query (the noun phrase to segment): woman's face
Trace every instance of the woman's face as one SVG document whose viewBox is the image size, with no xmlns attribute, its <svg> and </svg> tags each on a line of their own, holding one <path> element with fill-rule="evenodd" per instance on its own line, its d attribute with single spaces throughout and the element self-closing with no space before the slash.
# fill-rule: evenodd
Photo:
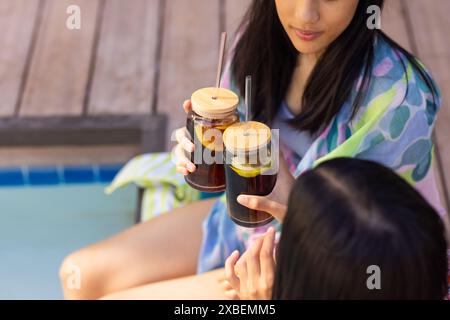
<svg viewBox="0 0 450 320">
<path fill-rule="evenodd" d="M 292 43 L 299 52 L 303 54 L 316 54 L 320 55 L 347 27 L 351 22 L 355 13 L 358 4 L 358 0 L 275 0 L 277 12 L 281 22 Z"/>
</svg>

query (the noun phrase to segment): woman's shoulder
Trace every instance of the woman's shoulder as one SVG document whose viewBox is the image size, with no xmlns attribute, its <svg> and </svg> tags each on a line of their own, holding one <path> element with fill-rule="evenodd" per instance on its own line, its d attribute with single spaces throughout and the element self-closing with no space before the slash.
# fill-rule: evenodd
<svg viewBox="0 0 450 320">
<path fill-rule="evenodd" d="M 356 130 L 376 120 L 382 123 L 391 123 L 395 119 L 400 119 L 404 122 L 414 119 L 425 119 L 419 123 L 424 127 L 433 127 L 437 113 L 441 105 L 441 99 L 439 90 L 431 75 L 424 65 L 413 56 L 409 57 L 382 37 L 378 37 L 376 41 L 369 81 L 364 87 L 361 86 L 362 77 L 353 90 L 353 99 L 360 90 L 363 94 L 363 99 L 357 112 L 351 122 L 351 129 Z M 349 119 L 351 113 L 348 111 L 345 119 Z M 350 108 L 351 104 L 346 107 Z"/>
<path fill-rule="evenodd" d="M 429 114 L 430 118 L 434 118 L 441 104 L 440 91 L 430 73 L 420 61 L 412 56 L 409 57 L 382 37 L 377 37 L 375 47 L 369 81 L 365 87 L 361 87 L 362 77 L 352 93 L 354 97 L 361 89 L 364 94 L 364 98 L 361 104 L 361 109 L 358 113 L 360 118 L 369 111 L 379 112 L 382 110 L 387 111 L 395 109 L 401 106 L 406 108 L 420 110 Z M 410 59 L 414 59 L 415 63 Z"/>
<path fill-rule="evenodd" d="M 409 57 L 399 49 L 394 47 L 386 38 L 380 36 L 376 38 L 373 62 L 373 66 L 371 72 L 371 80 L 372 84 L 370 95 L 374 96 L 390 90 L 395 90 L 399 94 L 403 93 L 405 99 L 408 104 L 419 106 L 423 104 L 423 99 L 433 101 L 439 108 L 440 102 L 440 91 L 430 72 L 420 60 L 412 55 Z"/>
</svg>

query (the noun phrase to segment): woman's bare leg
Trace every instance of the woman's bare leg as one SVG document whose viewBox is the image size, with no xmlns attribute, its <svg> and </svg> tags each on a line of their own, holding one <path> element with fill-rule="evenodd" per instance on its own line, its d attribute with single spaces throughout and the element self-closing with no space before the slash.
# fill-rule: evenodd
<svg viewBox="0 0 450 320">
<path fill-rule="evenodd" d="M 145 285 L 115 293 L 102 297 L 102 299 L 123 300 L 152 300 L 150 299 L 161 300 L 223 300 L 228 298 L 224 294 L 223 282 L 224 276 L 224 269 L 222 268 L 199 275 L 189 276 Z"/>
<path fill-rule="evenodd" d="M 202 237 L 201 223 L 217 199 L 210 199 L 201 201 L 176 209 L 169 213 L 133 227 L 121 233 L 110 238 L 82 249 L 68 256 L 64 261 L 60 269 L 60 276 L 64 294 L 67 299 L 96 299 L 107 294 L 151 283 L 195 274 Z M 75 285 L 74 277 L 79 277 L 79 286 Z"/>
</svg>

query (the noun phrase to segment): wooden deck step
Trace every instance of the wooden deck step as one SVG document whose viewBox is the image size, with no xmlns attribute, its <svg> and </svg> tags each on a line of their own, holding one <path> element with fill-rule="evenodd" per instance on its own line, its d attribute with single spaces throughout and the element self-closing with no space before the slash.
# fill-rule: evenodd
<svg viewBox="0 0 450 320">
<path fill-rule="evenodd" d="M 155 115 L 140 116 L 136 115 L 118 116 L 65 117 L 31 117 L 9 118 L 0 118 L 0 146 L 43 146 L 66 145 L 99 145 L 122 144 L 142 144 L 142 152 L 157 151 L 164 151 L 165 141 L 166 116 L 161 114 Z"/>
<path fill-rule="evenodd" d="M 69 146 L 45 146 L 23 147 L 18 146 L 10 147 L 0 147 L 0 168 L 11 167 L 19 167 L 23 166 L 40 167 L 60 165 L 81 165 L 104 164 L 120 164 L 124 163 L 136 155 L 141 154 L 140 146 L 136 144 L 119 145 L 89 146 L 79 146 L 75 145 Z"/>
<path fill-rule="evenodd" d="M 127 2 L 116 0 L 46 0 L 32 1 L 31 5 L 25 0 L 5 0 L 0 3 L 0 25 L 7 35 L 1 38 L 0 89 L 2 100 L 0 104 L 0 146 L 73 145 L 142 144 L 142 151 L 160 151 L 164 149 L 166 116 L 154 114 L 154 94 L 159 15 L 159 1 L 149 0 L 136 0 L 131 7 Z M 78 5 L 81 9 L 81 30 L 71 30 L 66 27 L 67 9 L 71 5 Z"/>
</svg>

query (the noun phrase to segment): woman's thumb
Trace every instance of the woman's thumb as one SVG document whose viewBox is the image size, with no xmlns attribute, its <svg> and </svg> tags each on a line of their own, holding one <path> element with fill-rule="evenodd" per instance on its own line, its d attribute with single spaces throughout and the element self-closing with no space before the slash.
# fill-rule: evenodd
<svg viewBox="0 0 450 320">
<path fill-rule="evenodd" d="M 277 203 L 266 196 L 242 195 L 237 196 L 237 202 L 246 207 L 250 209 L 267 212 L 268 213 L 281 222 L 282 216 L 279 215 L 286 209 L 282 207 Z"/>
<path fill-rule="evenodd" d="M 265 197 L 262 196 L 240 195 L 237 198 L 238 203 L 250 209 L 264 211 L 269 211 L 270 207 L 270 202 L 272 202 Z"/>
</svg>

